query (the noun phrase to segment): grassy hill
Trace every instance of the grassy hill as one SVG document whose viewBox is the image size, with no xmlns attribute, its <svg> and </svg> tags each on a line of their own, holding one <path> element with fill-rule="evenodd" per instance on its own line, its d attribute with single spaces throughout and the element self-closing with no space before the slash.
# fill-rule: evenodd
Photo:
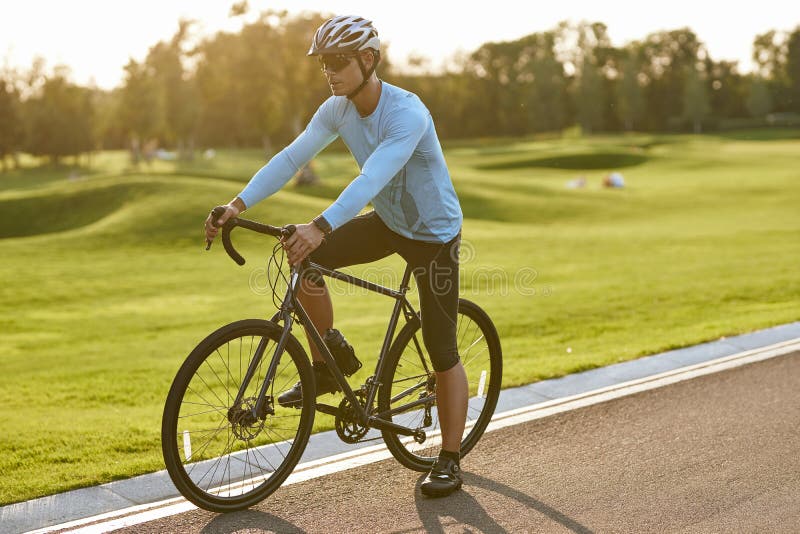
<svg viewBox="0 0 800 534">
<path fill-rule="evenodd" d="M 485 306 L 497 324 L 505 354 L 504 386 L 518 385 L 713 339 L 800 319 L 800 164 L 800 130 L 716 136 L 614 136 L 585 139 L 492 139 L 448 144 L 446 155 L 465 214 L 461 295 Z M 259 151 L 221 151 L 215 159 L 185 164 L 162 162 L 130 170 L 124 153 L 106 152 L 93 157 L 91 169 L 34 167 L 0 175 L 0 353 L 0 473 L 0 504 L 162 469 L 159 436 L 162 405 L 178 365 L 199 340 L 218 326 L 244 317 L 271 317 L 275 306 L 259 284 L 259 274 L 275 241 L 237 231 L 235 243 L 249 262 L 241 268 L 229 260 L 218 243 L 209 252 L 203 251 L 202 223 L 209 209 L 232 198 L 263 163 Z M 246 217 L 277 225 L 309 221 L 333 200 L 358 170 L 348 154 L 332 152 L 315 161 L 323 184 L 307 188 L 289 187 L 250 210 Z M 373 368 L 392 303 L 380 296 L 333 294 L 337 323 L 366 365 L 352 380 L 361 382 Z M 600 180 L 613 169 L 624 173 L 626 188 L 619 190 L 603 189 Z M 394 268 L 399 282 L 402 265 L 397 259 L 386 259 L 377 266 Z M 586 188 L 568 189 L 566 182 L 585 175 Z M 359 265 L 348 270 L 371 277 L 376 271 Z M 331 419 L 318 415 L 316 429 L 330 428 Z"/>
</svg>

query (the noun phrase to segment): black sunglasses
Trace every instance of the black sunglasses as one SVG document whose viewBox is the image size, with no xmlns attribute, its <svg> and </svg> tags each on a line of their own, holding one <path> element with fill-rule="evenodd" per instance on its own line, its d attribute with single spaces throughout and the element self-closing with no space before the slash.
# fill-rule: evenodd
<svg viewBox="0 0 800 534">
<path fill-rule="evenodd" d="M 326 54 L 324 55 L 319 55 L 318 58 L 321 70 L 336 73 L 348 66 L 350 62 L 356 55 L 354 54 Z"/>
</svg>

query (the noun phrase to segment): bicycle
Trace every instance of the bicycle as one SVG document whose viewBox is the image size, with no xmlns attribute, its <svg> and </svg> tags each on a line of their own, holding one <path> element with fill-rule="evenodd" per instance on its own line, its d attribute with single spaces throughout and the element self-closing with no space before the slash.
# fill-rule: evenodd
<svg viewBox="0 0 800 534">
<path fill-rule="evenodd" d="M 268 268 L 278 267 L 276 276 L 269 278 L 278 311 L 269 319 L 244 319 L 221 327 L 202 340 L 182 364 L 169 390 L 162 418 L 162 449 L 167 471 L 179 492 L 198 507 L 215 512 L 228 512 L 250 507 L 272 494 L 292 472 L 308 443 L 316 411 L 334 416 L 337 435 L 346 443 L 362 442 L 370 429 L 380 429 L 381 437 L 391 453 L 402 465 L 417 471 L 429 471 L 435 460 L 440 442 L 433 368 L 421 340 L 421 319 L 406 297 L 412 269 L 407 265 L 398 291 L 306 260 L 298 266 L 291 266 L 288 278 L 281 269 L 283 259 L 280 241 L 273 249 Z M 374 373 L 358 389 L 353 391 L 323 339 L 294 295 L 299 281 L 307 270 L 396 299 Z M 470 395 L 467 422 L 461 446 L 462 457 L 473 448 L 490 421 L 499 396 L 502 374 L 502 356 L 499 338 L 490 317 L 475 303 L 459 298 L 458 325 L 459 354 L 468 376 Z M 338 406 L 317 403 L 313 372 L 306 351 L 291 331 L 295 321 L 306 327 L 345 396 Z M 222 243 L 228 255 L 241 266 L 246 262 L 231 244 L 231 230 L 239 227 L 278 238 L 290 236 L 294 227 L 282 228 L 234 217 L 222 226 Z M 285 407 L 276 402 L 276 395 L 299 380 L 303 394 L 298 406 Z M 278 305 L 277 286 L 281 279 L 286 283 L 286 292 Z M 401 314 L 406 323 L 394 337 Z M 214 221 L 225 211 L 214 210 Z"/>
</svg>

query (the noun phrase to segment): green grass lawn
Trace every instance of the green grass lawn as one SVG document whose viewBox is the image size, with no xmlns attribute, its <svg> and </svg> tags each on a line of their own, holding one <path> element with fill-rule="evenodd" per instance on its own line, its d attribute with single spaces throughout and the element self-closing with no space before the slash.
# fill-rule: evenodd
<svg viewBox="0 0 800 534">
<path fill-rule="evenodd" d="M 462 295 L 479 303 L 492 315 L 501 336 L 505 359 L 504 386 L 509 387 L 800 319 L 800 131 L 783 130 L 720 136 L 627 136 L 485 140 L 446 144 L 446 156 L 464 209 Z M 30 167 L 0 176 L 0 354 L 0 505 L 162 469 L 159 437 L 161 412 L 169 385 L 182 360 L 207 332 L 239 318 L 272 316 L 272 299 L 251 287 L 274 241 L 237 230 L 237 246 L 249 261 L 243 268 L 232 263 L 217 243 L 209 253 L 203 250 L 202 223 L 210 207 L 231 199 L 264 162 L 259 151 L 220 151 L 215 160 L 180 164 L 161 162 L 131 170 L 124 153 L 107 152 L 93 156 L 91 169 Z M 315 161 L 323 184 L 302 189 L 291 186 L 248 212 L 247 217 L 273 224 L 306 222 L 325 208 L 358 170 L 348 153 L 331 152 Z M 381 296 L 335 296 L 336 322 L 366 364 L 352 381 L 362 381 L 373 368 L 392 302 Z M 602 189 L 601 178 L 611 170 L 623 171 L 627 187 L 621 190 Z M 582 174 L 589 180 L 585 189 L 567 189 L 565 183 Z M 399 259 L 386 259 L 379 266 L 401 271 Z M 331 418 L 317 416 L 316 429 L 331 428 Z M 366 267 L 352 267 L 350 272 L 367 275 Z"/>
</svg>

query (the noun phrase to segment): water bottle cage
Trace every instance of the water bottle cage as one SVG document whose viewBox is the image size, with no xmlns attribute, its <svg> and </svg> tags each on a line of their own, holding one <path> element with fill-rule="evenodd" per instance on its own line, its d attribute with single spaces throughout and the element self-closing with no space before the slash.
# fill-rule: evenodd
<svg viewBox="0 0 800 534">
<path fill-rule="evenodd" d="M 347 342 L 339 331 L 335 329 L 328 329 L 324 337 L 324 341 L 334 357 L 337 365 L 345 376 L 350 376 L 356 372 L 361 368 L 362 364 L 355 355 L 354 350 L 351 345 Z"/>
</svg>

